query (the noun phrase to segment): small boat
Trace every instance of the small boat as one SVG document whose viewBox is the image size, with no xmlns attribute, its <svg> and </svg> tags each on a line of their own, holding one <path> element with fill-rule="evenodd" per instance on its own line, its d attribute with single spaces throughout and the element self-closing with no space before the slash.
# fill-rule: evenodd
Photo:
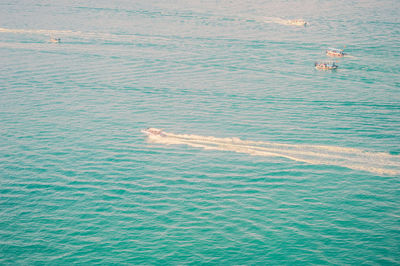
<svg viewBox="0 0 400 266">
<path fill-rule="evenodd" d="M 290 25 L 302 26 L 306 26 L 307 24 L 307 22 L 301 19 L 296 19 L 294 20 L 289 20 L 286 22 Z"/>
<path fill-rule="evenodd" d="M 50 42 L 55 43 L 60 43 L 61 41 L 61 39 L 59 38 L 52 38 L 51 37 Z"/>
<path fill-rule="evenodd" d="M 154 128 L 148 128 L 146 129 L 141 130 L 141 132 L 146 134 L 148 136 L 160 136 L 165 137 L 166 135 L 167 134 L 160 129 Z"/>
<path fill-rule="evenodd" d="M 345 54 L 343 50 L 343 49 L 328 48 L 326 51 L 326 55 L 333 57 L 343 57 Z"/>
<path fill-rule="evenodd" d="M 315 62 L 315 67 L 316 69 L 327 70 L 334 70 L 338 68 L 338 64 L 337 66 L 334 62 Z"/>
</svg>

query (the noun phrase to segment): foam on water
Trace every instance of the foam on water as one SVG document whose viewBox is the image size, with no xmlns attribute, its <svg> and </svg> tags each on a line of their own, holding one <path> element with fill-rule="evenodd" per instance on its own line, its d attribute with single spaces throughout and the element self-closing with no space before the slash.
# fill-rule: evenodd
<svg viewBox="0 0 400 266">
<path fill-rule="evenodd" d="M 211 136 L 206 136 L 182 134 L 176 134 L 165 132 L 165 135 L 149 135 L 149 141 L 162 144 L 183 144 L 208 150 L 231 151 L 258 156 L 272 156 L 283 157 L 291 160 L 303 162 L 311 164 L 322 164 L 333 165 L 350 168 L 356 170 L 361 170 L 384 175 L 396 175 L 400 174 L 400 155 L 396 155 L 380 152 L 371 152 L 353 148 L 318 145 L 292 144 L 242 140 L 238 138 L 218 138 Z"/>
<path fill-rule="evenodd" d="M 0 26 L 0 33 L 7 33 L 25 35 L 29 34 L 60 37 L 67 37 L 85 39 L 96 39 L 112 41 L 131 41 L 140 39 L 143 40 L 148 40 L 150 37 L 148 36 L 138 36 L 134 34 L 117 34 L 97 32 L 89 32 L 69 30 L 61 30 L 39 29 L 19 29 L 1 28 Z M 161 40 L 161 37 L 151 37 L 153 39 Z"/>
<path fill-rule="evenodd" d="M 264 18 L 259 18 L 255 20 L 266 23 L 277 24 L 283 25 L 296 26 L 305 26 L 303 25 L 298 25 L 293 23 L 293 19 L 286 19 L 278 17 L 262 17 Z M 304 19 L 293 18 L 298 20 L 302 20 Z M 307 26 L 309 26 L 309 22 L 307 20 Z"/>
<path fill-rule="evenodd" d="M 17 29 L 1 28 L 0 26 L 0 33 L 6 33 L 25 34 L 32 34 L 51 35 L 59 35 L 78 36 L 84 36 L 89 34 L 78 31 L 66 30 L 59 30 L 39 29 Z M 93 35 L 93 34 L 94 33 L 90 34 Z"/>
</svg>

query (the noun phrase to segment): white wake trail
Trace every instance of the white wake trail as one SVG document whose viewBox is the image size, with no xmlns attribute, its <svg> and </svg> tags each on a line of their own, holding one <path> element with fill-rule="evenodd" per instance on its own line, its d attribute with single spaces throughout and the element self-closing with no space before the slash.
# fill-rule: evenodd
<svg viewBox="0 0 400 266">
<path fill-rule="evenodd" d="M 297 25 L 294 23 L 292 22 L 295 20 L 289 19 L 284 19 L 277 17 L 263 17 L 265 18 L 258 19 L 258 21 L 266 23 L 278 24 L 282 25 L 297 26 L 305 26 L 303 25 Z M 308 22 L 306 22 L 307 24 L 309 27 L 310 23 Z M 305 22 L 303 19 L 297 19 L 303 21 Z"/>
<path fill-rule="evenodd" d="M 50 35 L 48 36 L 57 35 L 61 35 L 78 36 L 82 36 L 85 34 L 84 33 L 79 31 L 63 30 L 58 30 L 38 29 L 16 29 L 0 28 L 0 33 L 7 33 L 26 34 L 31 34 Z"/>
<path fill-rule="evenodd" d="M 128 41 L 139 39 L 139 37 L 131 34 L 116 34 L 96 32 L 87 32 L 68 30 L 60 30 L 38 29 L 18 29 L 4 28 L 0 27 L 0 33 L 9 33 L 25 35 L 28 34 L 41 35 L 51 37 L 51 36 L 62 37 L 71 37 L 85 39 L 97 39 L 102 40 L 119 41 L 123 40 Z M 158 38 L 161 39 L 163 38 Z"/>
<path fill-rule="evenodd" d="M 254 141 L 248 141 L 237 138 L 218 138 L 211 136 L 176 134 L 165 132 L 164 136 L 156 135 L 149 135 L 149 142 L 170 145 L 177 145 L 181 144 L 208 150 L 229 151 L 248 154 L 256 156 L 275 157 L 281 157 L 296 161 L 312 164 L 320 164 L 341 166 L 356 170 L 368 171 L 379 174 L 390 175 L 400 175 L 400 155 L 393 155 L 381 152 L 369 152 L 358 149 L 352 148 L 319 145 L 295 144 L 287 144 L 270 142 Z"/>
</svg>

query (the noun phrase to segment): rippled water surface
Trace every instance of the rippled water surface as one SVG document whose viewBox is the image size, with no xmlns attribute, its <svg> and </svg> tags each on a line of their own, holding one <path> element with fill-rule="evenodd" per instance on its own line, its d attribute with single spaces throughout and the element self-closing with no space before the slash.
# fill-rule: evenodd
<svg viewBox="0 0 400 266">
<path fill-rule="evenodd" d="M 0 264 L 132 264 L 161 265 L 204 264 L 233 265 L 291 265 L 295 264 L 340 265 L 364 263 L 370 265 L 400 265 L 400 26 L 398 1 L 222 1 L 18 1 L 0 2 Z M 335 71 L 319 71 L 314 68 L 314 61 L 337 61 L 339 69 Z M 329 47 L 345 48 L 345 58 L 327 58 L 324 51 Z M 162 136 L 147 136 L 140 131 L 148 127 L 162 128 L 166 133 Z M 307 27 L 290 25 L 286 21 L 300 18 L 308 22 Z M 61 43 L 50 42 L 50 38 L 61 38 Z"/>
</svg>

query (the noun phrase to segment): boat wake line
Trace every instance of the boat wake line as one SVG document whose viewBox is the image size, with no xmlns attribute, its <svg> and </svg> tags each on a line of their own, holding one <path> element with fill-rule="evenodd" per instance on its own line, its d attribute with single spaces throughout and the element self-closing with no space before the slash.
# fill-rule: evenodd
<svg viewBox="0 0 400 266">
<path fill-rule="evenodd" d="M 69 37 L 85 39 L 94 39 L 114 41 L 119 41 L 123 40 L 128 41 L 136 40 L 146 38 L 143 36 L 137 36 L 133 34 L 115 34 L 109 33 L 91 32 L 87 32 L 68 30 L 60 30 L 38 29 L 16 29 L 4 28 L 0 27 L 0 33 L 22 34 L 23 35 L 32 34 L 36 35 Z M 153 37 L 155 38 L 162 39 L 162 37 Z"/>
<path fill-rule="evenodd" d="M 302 19 L 284 19 L 276 17 L 265 17 L 259 20 L 265 23 L 269 23 L 285 25 L 300 26 L 305 26 L 310 24 Z"/>
<path fill-rule="evenodd" d="M 350 148 L 333 146 L 298 144 L 288 144 L 259 141 L 252 141 L 242 140 L 238 138 L 219 138 L 211 136 L 207 136 L 180 134 L 176 134 L 160 131 L 162 133 L 154 134 L 148 134 L 148 142 L 169 145 L 177 145 L 181 144 L 208 150 L 229 151 L 248 154 L 256 156 L 275 157 L 281 157 L 296 161 L 312 164 L 319 164 L 340 166 L 356 170 L 368 171 L 376 174 L 389 175 L 400 175 L 400 155 L 394 155 L 382 152 L 370 152 L 354 148 Z"/>
<path fill-rule="evenodd" d="M 84 33 L 79 31 L 63 30 L 57 30 L 37 29 L 17 29 L 1 28 L 0 26 L 0 33 L 6 33 L 25 34 L 34 34 L 53 35 L 65 35 L 76 36 L 80 36 L 84 35 Z"/>
</svg>

